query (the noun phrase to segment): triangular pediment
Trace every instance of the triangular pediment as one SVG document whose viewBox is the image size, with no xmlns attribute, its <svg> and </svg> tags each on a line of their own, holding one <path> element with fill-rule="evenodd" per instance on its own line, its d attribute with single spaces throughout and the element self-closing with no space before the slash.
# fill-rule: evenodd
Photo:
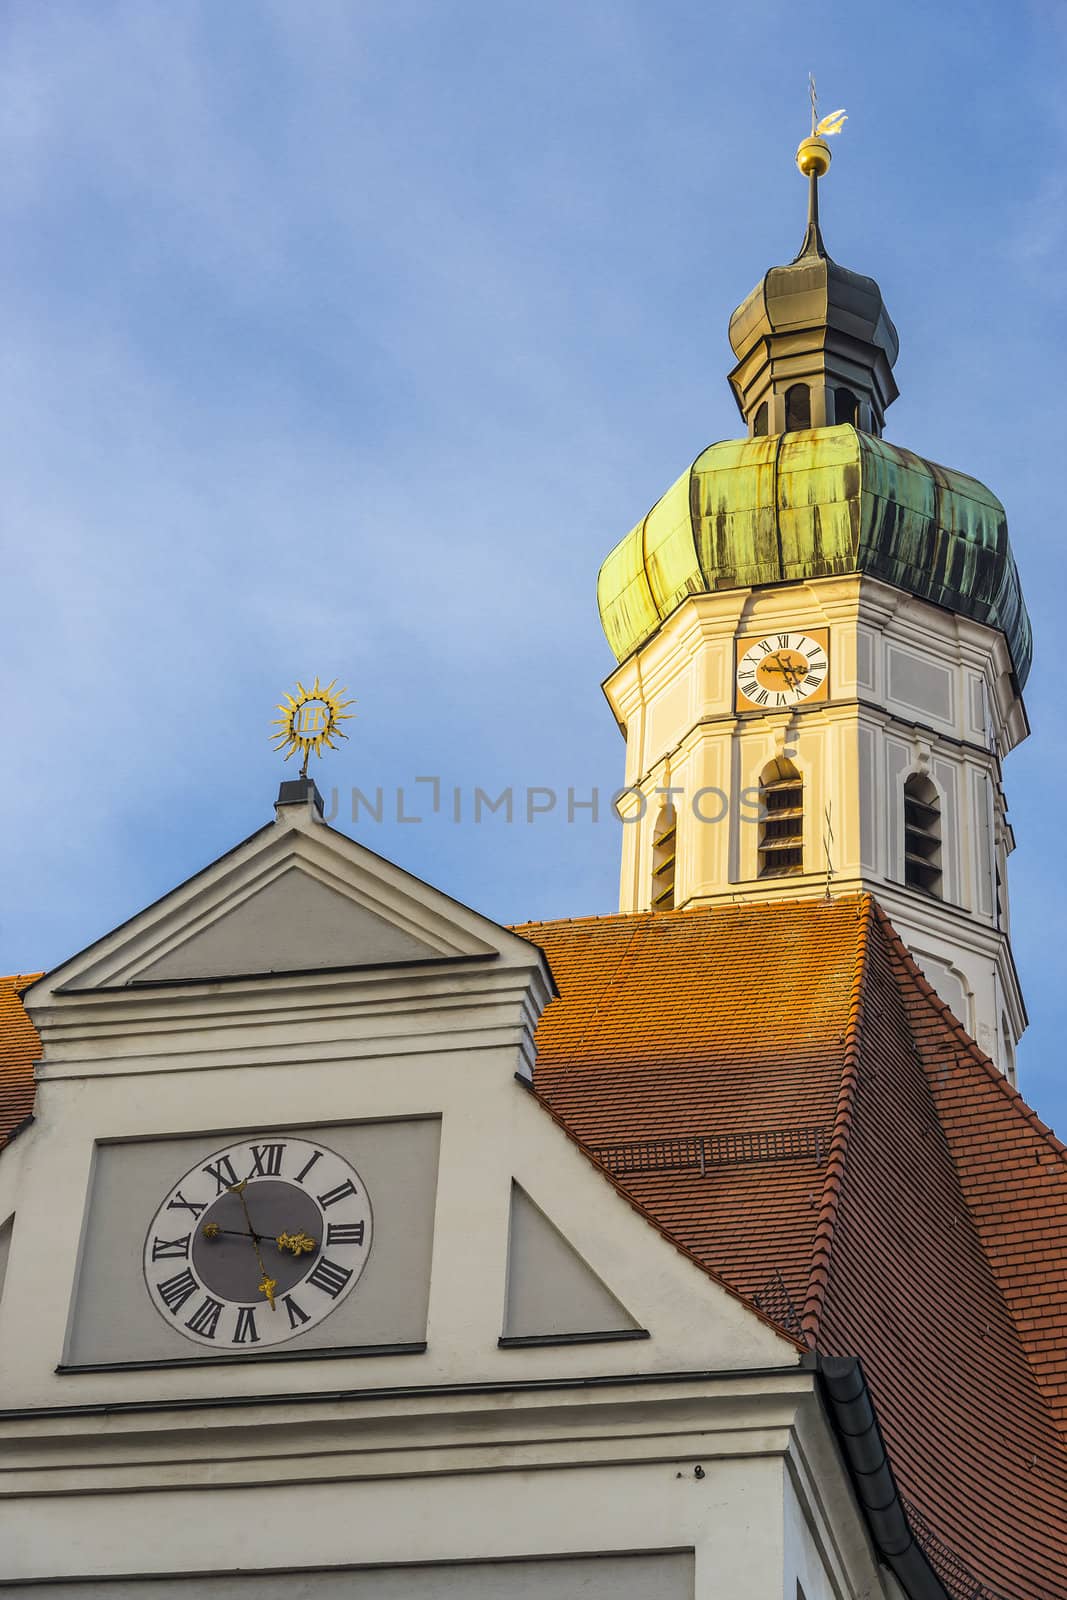
<svg viewBox="0 0 1067 1600">
<path fill-rule="evenodd" d="M 297 862 L 285 867 L 276 877 L 139 972 L 137 982 L 298 971 L 426 960 L 441 953 L 428 943 L 315 876 Z"/>
<path fill-rule="evenodd" d="M 146 989 L 163 985 L 365 969 L 394 968 L 475 960 L 525 964 L 542 959 L 529 944 L 328 826 L 310 804 L 278 806 L 276 821 L 36 983 L 26 997 L 31 1009 L 50 997 L 101 989 Z"/>
<path fill-rule="evenodd" d="M 632 1315 L 578 1251 L 517 1182 L 512 1182 L 510 1207 L 507 1280 L 503 1333 L 506 1340 L 518 1340 L 590 1336 L 596 1334 L 633 1335 L 642 1331 Z"/>
</svg>

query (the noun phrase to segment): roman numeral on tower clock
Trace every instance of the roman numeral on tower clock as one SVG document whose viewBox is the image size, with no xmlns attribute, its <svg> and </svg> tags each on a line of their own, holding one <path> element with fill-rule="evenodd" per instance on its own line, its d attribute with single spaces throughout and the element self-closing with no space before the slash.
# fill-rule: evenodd
<svg viewBox="0 0 1067 1600">
<path fill-rule="evenodd" d="M 792 630 L 739 638 L 736 643 L 735 699 L 737 712 L 780 711 L 825 701 L 829 693 L 829 634 L 827 629 L 814 628 L 802 631 Z"/>
</svg>

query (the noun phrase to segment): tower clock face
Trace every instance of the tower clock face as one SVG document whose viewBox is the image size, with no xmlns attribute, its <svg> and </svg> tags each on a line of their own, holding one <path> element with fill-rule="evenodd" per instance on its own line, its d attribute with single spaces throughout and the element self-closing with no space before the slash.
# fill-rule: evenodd
<svg viewBox="0 0 1067 1600">
<path fill-rule="evenodd" d="M 815 699 L 826 699 L 828 683 L 828 640 L 820 629 L 821 638 L 798 632 L 773 633 L 761 638 L 739 640 L 736 676 L 738 709 L 784 709 Z"/>
<path fill-rule="evenodd" d="M 185 1338 L 218 1351 L 251 1353 L 286 1341 L 319 1325 L 354 1289 L 371 1250 L 373 1218 L 369 1196 L 357 1170 L 329 1148 L 305 1140 L 279 1135 L 234 1142 L 189 1169 L 166 1194 L 147 1228 L 142 1263 L 148 1294 L 161 1317 Z"/>
</svg>

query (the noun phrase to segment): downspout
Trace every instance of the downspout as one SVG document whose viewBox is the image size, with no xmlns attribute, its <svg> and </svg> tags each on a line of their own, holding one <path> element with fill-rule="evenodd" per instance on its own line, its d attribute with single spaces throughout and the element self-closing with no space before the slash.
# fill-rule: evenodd
<svg viewBox="0 0 1067 1600">
<path fill-rule="evenodd" d="M 818 1357 L 820 1389 L 875 1547 L 894 1574 L 909 1600 L 952 1600 L 914 1537 L 892 1472 L 861 1363 L 857 1357 Z"/>
</svg>

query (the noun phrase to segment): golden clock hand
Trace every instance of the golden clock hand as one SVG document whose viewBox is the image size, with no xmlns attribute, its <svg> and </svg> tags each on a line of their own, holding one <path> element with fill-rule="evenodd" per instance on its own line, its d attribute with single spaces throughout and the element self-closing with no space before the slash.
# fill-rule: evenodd
<svg viewBox="0 0 1067 1600">
<path fill-rule="evenodd" d="M 787 674 L 789 669 L 783 666 L 780 655 L 777 653 L 764 659 L 759 665 L 765 672 L 771 672 L 783 674 Z"/>
<path fill-rule="evenodd" d="M 800 675 L 797 669 L 783 661 L 781 652 L 776 652 L 773 656 L 767 657 L 759 664 L 765 672 L 780 674 L 785 678 L 787 687 L 795 689 Z"/>
<path fill-rule="evenodd" d="M 216 1223 L 207 1223 L 203 1225 L 202 1231 L 205 1237 L 214 1238 L 224 1234 L 244 1238 L 251 1238 L 257 1242 L 265 1236 L 259 1235 L 254 1232 L 250 1233 L 246 1230 L 229 1229 Z"/>
<path fill-rule="evenodd" d="M 318 1248 L 318 1242 L 302 1230 L 294 1233 L 284 1232 L 278 1235 L 275 1242 L 280 1250 L 284 1251 L 289 1250 L 296 1258 L 305 1253 L 311 1253 Z"/>
<path fill-rule="evenodd" d="M 236 1194 L 240 1201 L 248 1227 L 248 1235 L 253 1245 L 262 1276 L 258 1288 L 265 1296 L 272 1311 L 276 1309 L 274 1291 L 278 1282 L 269 1276 L 259 1248 L 259 1236 L 254 1230 L 244 1193 L 248 1179 L 230 1187 L 228 1192 Z"/>
</svg>

